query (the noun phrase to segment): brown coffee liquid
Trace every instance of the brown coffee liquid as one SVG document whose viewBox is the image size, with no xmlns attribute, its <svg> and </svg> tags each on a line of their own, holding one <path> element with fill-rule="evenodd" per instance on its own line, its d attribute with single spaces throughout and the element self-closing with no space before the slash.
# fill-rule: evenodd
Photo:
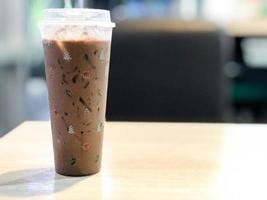
<svg viewBox="0 0 267 200">
<path fill-rule="evenodd" d="M 104 127 L 106 100 L 107 82 L 110 48 L 110 41 L 65 41 L 43 40 L 45 57 L 46 75 L 48 88 L 50 109 L 51 123 L 53 139 L 55 166 L 56 170 L 59 174 L 75 176 L 87 175 L 98 172 L 100 168 L 101 162 L 102 143 Z"/>
</svg>

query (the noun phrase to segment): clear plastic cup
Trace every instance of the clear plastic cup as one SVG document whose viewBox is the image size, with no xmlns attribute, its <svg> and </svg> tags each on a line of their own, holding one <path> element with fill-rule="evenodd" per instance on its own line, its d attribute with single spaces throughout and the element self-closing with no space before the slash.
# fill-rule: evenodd
<svg viewBox="0 0 267 200">
<path fill-rule="evenodd" d="M 45 66 L 48 89 L 51 123 L 53 142 L 55 166 L 56 172 L 63 175 L 76 176 L 88 175 L 98 172 L 101 166 L 102 144 L 104 129 L 108 77 L 112 29 L 115 25 L 110 21 L 110 12 L 106 10 L 90 9 L 48 9 L 44 11 L 44 19 L 40 23 L 40 27 L 43 43 L 45 59 Z"/>
</svg>

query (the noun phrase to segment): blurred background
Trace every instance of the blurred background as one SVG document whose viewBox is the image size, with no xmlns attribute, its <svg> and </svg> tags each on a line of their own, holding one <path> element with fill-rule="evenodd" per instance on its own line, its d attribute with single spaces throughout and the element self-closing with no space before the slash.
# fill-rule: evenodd
<svg viewBox="0 0 267 200">
<path fill-rule="evenodd" d="M 132 121 L 222 122 L 245 123 L 265 123 L 267 119 L 267 0 L 120 0 L 85 0 L 83 1 L 72 1 L 74 6 L 107 9 L 111 11 L 112 19 L 117 25 L 113 35 L 107 110 L 107 120 Z M 0 17 L 0 135 L 2 135 L 23 121 L 28 120 L 49 120 L 47 91 L 44 71 L 43 54 L 40 35 L 37 24 L 42 16 L 42 9 L 47 8 L 64 7 L 64 2 L 57 0 L 1 0 Z"/>
</svg>

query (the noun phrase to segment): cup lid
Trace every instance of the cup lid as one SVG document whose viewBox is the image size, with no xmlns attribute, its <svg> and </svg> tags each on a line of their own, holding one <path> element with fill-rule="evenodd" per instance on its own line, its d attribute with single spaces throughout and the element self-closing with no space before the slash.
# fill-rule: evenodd
<svg viewBox="0 0 267 200">
<path fill-rule="evenodd" d="M 111 22 L 110 15 L 110 11 L 107 10 L 97 9 L 73 8 L 62 8 L 58 9 L 46 9 L 43 11 L 44 17 L 43 21 L 40 23 L 44 25 L 48 24 L 50 25 L 57 24 L 86 25 L 92 26 L 111 27 L 115 27 L 115 23 Z"/>
</svg>

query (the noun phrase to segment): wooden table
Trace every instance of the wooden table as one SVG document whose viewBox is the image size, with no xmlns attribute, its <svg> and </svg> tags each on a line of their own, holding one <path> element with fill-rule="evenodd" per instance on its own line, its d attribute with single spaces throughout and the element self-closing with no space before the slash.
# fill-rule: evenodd
<svg viewBox="0 0 267 200">
<path fill-rule="evenodd" d="M 232 21 L 224 27 L 226 32 L 227 33 L 231 36 L 236 37 L 267 37 L 267 18 L 265 17 L 263 17 L 263 18 L 247 20 L 242 20 L 236 21 L 234 20 Z"/>
<path fill-rule="evenodd" d="M 267 183 L 267 126 L 261 125 L 246 125 L 161 123 L 107 123 L 104 144 L 104 154 L 102 172 L 88 177 L 65 177 L 54 173 L 53 164 L 50 127 L 48 122 L 26 122 L 5 136 L 0 139 L 0 200 L 19 199 L 25 199 L 70 200 L 74 199 L 83 200 L 87 199 L 128 200 L 138 199 L 157 200 L 170 200 L 174 199 L 185 200 L 238 200 L 267 199 L 266 187 Z"/>
</svg>

